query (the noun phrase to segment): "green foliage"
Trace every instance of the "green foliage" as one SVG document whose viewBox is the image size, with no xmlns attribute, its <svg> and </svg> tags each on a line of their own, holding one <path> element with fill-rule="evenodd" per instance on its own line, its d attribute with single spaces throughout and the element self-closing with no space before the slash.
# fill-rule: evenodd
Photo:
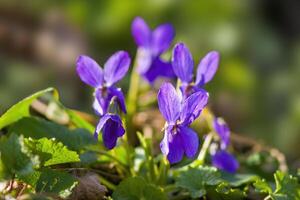
<svg viewBox="0 0 300 200">
<path fill-rule="evenodd" d="M 251 174 L 232 174 L 224 172 L 222 172 L 221 175 L 222 179 L 229 183 L 230 185 L 234 187 L 238 187 L 242 185 L 251 183 L 257 180 L 258 178 L 258 176 Z"/>
<path fill-rule="evenodd" d="M 30 138 L 24 141 L 33 154 L 39 155 L 40 160 L 43 165 L 46 166 L 54 165 L 59 164 L 65 163 L 76 162 L 80 161 L 79 156 L 75 151 L 72 151 L 68 150 L 66 146 L 65 146 L 60 142 L 58 142 L 54 139 L 50 139 L 44 138 L 36 140 Z"/>
<path fill-rule="evenodd" d="M 147 200 L 154 200 L 152 199 L 161 200 L 165 200 L 167 199 L 166 195 L 160 187 L 148 183 L 141 177 L 130 177 L 132 178 L 128 178 L 121 182 L 114 192 L 112 197 L 115 199 L 122 200 L 138 200 L 142 199 Z"/>
<path fill-rule="evenodd" d="M 297 178 L 282 172 L 278 171 L 274 174 L 274 177 L 276 186 L 275 190 L 272 190 L 272 187 L 264 180 L 257 180 L 254 184 L 255 187 L 259 192 L 268 194 L 272 199 L 277 200 L 286 200 L 291 199 L 296 200 L 300 199 L 300 185 Z"/>
<path fill-rule="evenodd" d="M 2 166 L 3 169 L 1 170 L 3 173 L 2 177 L 13 177 L 16 175 L 25 175 L 30 174 L 33 170 L 33 166 L 34 164 L 31 159 L 26 153 L 27 153 L 23 142 L 22 137 L 18 137 L 16 134 L 12 134 L 8 137 L 1 137 L 0 144 L 1 160 L 3 165 Z"/>
<path fill-rule="evenodd" d="M 71 130 L 63 126 L 43 119 L 32 117 L 26 117 L 13 124 L 9 131 L 24 135 L 24 137 L 30 137 L 34 139 L 49 138 L 47 139 L 55 138 L 59 141 L 66 145 L 69 149 L 77 151 L 87 146 L 87 145 L 91 145 L 96 143 L 92 136 L 87 130 L 83 129 L 77 129 Z"/>
<path fill-rule="evenodd" d="M 210 167 L 201 167 L 199 168 L 190 168 L 186 171 L 182 172 L 178 177 L 176 181 L 177 186 L 188 190 L 193 198 L 198 198 L 204 196 L 207 192 L 207 190 L 206 190 L 208 186 L 215 186 L 222 182 L 221 177 L 221 175 L 216 168 Z"/>
<path fill-rule="evenodd" d="M 63 172 L 48 169 L 43 171 L 42 172 L 36 184 L 35 190 L 38 192 L 53 193 L 58 194 L 61 196 L 65 197 L 69 195 L 71 190 L 77 183 L 77 179 L 70 175 L 70 174 Z"/>
<path fill-rule="evenodd" d="M 36 93 L 22 100 L 13 106 L 5 113 L 0 117 L 0 129 L 12 123 L 17 121 L 22 118 L 30 115 L 29 112 L 29 108 L 32 102 L 39 97 L 49 92 L 54 92 L 56 97 L 58 95 L 55 89 L 51 88 L 49 88 L 44 90 L 43 90 Z"/>
</svg>

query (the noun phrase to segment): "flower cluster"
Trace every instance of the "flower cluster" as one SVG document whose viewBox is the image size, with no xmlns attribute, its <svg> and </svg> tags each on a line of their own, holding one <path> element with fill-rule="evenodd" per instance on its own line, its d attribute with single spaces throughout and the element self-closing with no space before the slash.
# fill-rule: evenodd
<svg viewBox="0 0 300 200">
<path fill-rule="evenodd" d="M 198 134 L 188 127 L 200 114 L 203 109 L 207 104 L 209 95 L 205 90 L 200 87 L 212 79 L 218 67 L 219 55 L 217 52 L 211 52 L 201 60 L 198 68 L 197 77 L 195 84 L 192 82 L 193 76 L 193 70 L 194 64 L 193 59 L 189 50 L 182 42 L 174 46 L 172 60 L 172 67 L 176 75 L 181 82 L 179 95 L 170 83 L 166 83 L 162 85 L 158 93 L 158 102 L 159 108 L 166 121 L 165 132 L 164 137 L 160 145 L 162 151 L 167 157 L 171 164 L 172 163 L 180 162 L 184 154 L 190 158 L 194 157 L 198 151 L 199 143 Z"/>
<path fill-rule="evenodd" d="M 230 154 L 226 149 L 228 148 L 230 141 L 230 130 L 228 126 L 225 121 L 221 118 L 215 118 L 213 124 L 213 128 L 214 126 L 215 132 L 219 135 L 220 141 L 220 149 L 217 151 L 211 152 L 212 154 L 212 162 L 214 166 L 220 169 L 224 170 L 228 172 L 233 173 L 239 168 L 239 164 L 233 155 Z"/>
<path fill-rule="evenodd" d="M 173 50 L 171 61 L 165 61 L 161 59 L 161 55 L 169 48 L 174 38 L 174 32 L 173 27 L 169 24 L 164 24 L 159 26 L 152 31 L 142 18 L 138 17 L 133 20 L 132 27 L 132 35 L 138 47 L 136 59 L 137 70 L 139 74 L 151 84 L 159 77 L 178 78 L 178 90 L 176 90 L 172 84 L 168 82 L 163 83 L 158 92 L 158 105 L 159 109 L 166 121 L 164 129 L 164 136 L 160 144 L 161 151 L 166 156 L 170 163 L 176 163 L 181 161 L 184 155 L 189 158 L 195 157 L 199 150 L 199 139 L 198 135 L 190 126 L 193 121 L 200 116 L 201 112 L 207 104 L 209 96 L 208 92 L 203 88 L 205 84 L 212 80 L 218 68 L 219 62 L 219 53 L 215 51 L 209 52 L 198 64 L 195 81 L 193 76 L 194 66 L 194 62 L 191 53 L 184 43 L 180 43 L 176 44 Z M 93 106 L 95 112 L 101 117 L 95 131 L 95 138 L 97 138 L 100 131 L 102 132 L 103 144 L 109 149 L 116 147 L 117 139 L 126 133 L 118 112 L 119 110 L 126 114 L 125 99 L 121 89 L 116 87 L 115 83 L 122 79 L 127 72 L 131 61 L 127 52 L 123 51 L 118 51 L 110 57 L 104 66 L 103 70 L 92 58 L 83 55 L 78 58 L 77 63 L 77 72 L 82 81 L 96 89 L 94 93 L 95 98 Z M 226 150 L 229 144 L 230 131 L 225 122 L 217 118 L 214 122 L 214 131 L 220 135 L 220 150 L 213 152 L 212 157 L 212 161 L 213 165 L 223 170 L 231 172 L 235 172 L 238 167 L 238 163 L 232 155 Z"/>
<path fill-rule="evenodd" d="M 102 135 L 104 144 L 106 148 L 111 149 L 116 146 L 117 138 L 122 136 L 125 132 L 121 119 L 117 112 L 109 109 L 115 103 L 117 103 L 118 107 L 122 112 L 126 113 L 126 109 L 124 96 L 120 88 L 117 88 L 114 84 L 123 78 L 126 74 L 130 65 L 131 61 L 128 53 L 124 51 L 118 51 L 110 57 L 104 65 L 104 70 L 99 66 L 96 61 L 89 57 L 84 55 L 79 56 L 77 60 L 77 72 L 81 80 L 85 83 L 91 86 L 95 89 L 95 100 L 93 106 L 96 113 L 100 116 L 100 120 L 97 126 L 94 136 L 98 139 L 98 133 L 102 130 Z"/>
</svg>

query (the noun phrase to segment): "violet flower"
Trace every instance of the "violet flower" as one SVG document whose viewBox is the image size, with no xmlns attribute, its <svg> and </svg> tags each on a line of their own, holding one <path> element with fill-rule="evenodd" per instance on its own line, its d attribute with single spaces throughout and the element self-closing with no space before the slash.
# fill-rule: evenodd
<svg viewBox="0 0 300 200">
<path fill-rule="evenodd" d="M 118 137 L 122 137 L 124 135 L 125 131 L 125 130 L 123 127 L 122 121 L 118 115 L 109 113 L 106 113 L 105 115 L 101 117 L 99 122 L 96 128 L 94 136 L 97 140 L 98 136 L 98 134 L 101 130 L 102 131 L 102 135 L 103 141 L 104 144 L 107 149 L 111 149 L 115 147 L 117 142 Z"/>
<path fill-rule="evenodd" d="M 178 95 L 174 87 L 169 83 L 164 83 L 160 88 L 158 95 L 158 103 L 159 109 L 162 114 L 166 120 L 165 130 L 164 137 L 160 144 L 160 147 L 163 154 L 166 155 L 170 163 L 176 163 L 182 160 L 184 153 L 189 159 L 195 156 L 198 150 L 199 142 L 198 136 L 189 126 L 200 114 L 202 110 L 206 105 L 208 101 L 208 93 L 203 91 L 202 90 L 193 94 L 187 98 L 183 101 L 181 101 L 180 95 Z"/>
<path fill-rule="evenodd" d="M 115 87 L 114 84 L 124 77 L 128 70 L 130 63 L 130 58 L 127 52 L 123 51 L 118 51 L 110 57 L 104 65 L 103 71 L 98 64 L 94 60 L 87 56 L 82 55 L 78 57 L 77 64 L 77 72 L 82 81 L 91 86 L 95 88 L 95 99 L 93 107 L 97 114 L 101 117 L 95 131 L 94 136 L 97 140 L 98 136 L 98 132 L 102 131 L 103 142 L 106 148 L 110 149 L 115 148 L 118 137 L 124 136 L 125 130 L 122 123 L 120 118 L 117 114 L 109 113 L 110 104 L 116 102 L 120 108 L 122 112 L 126 113 L 126 110 L 124 96 L 120 88 Z"/>
<path fill-rule="evenodd" d="M 194 62 L 191 54 L 188 48 L 183 43 L 179 43 L 175 45 L 173 50 L 172 61 L 172 66 L 174 71 L 176 75 L 180 80 L 182 84 L 180 88 L 182 92 L 184 98 L 199 90 L 207 83 L 213 78 L 218 68 L 219 60 L 219 53 L 215 51 L 210 52 L 199 62 L 197 70 L 197 74 L 195 82 L 193 82 L 193 74 Z"/>
<path fill-rule="evenodd" d="M 212 164 L 219 169 L 223 170 L 230 173 L 235 173 L 239 167 L 239 163 L 238 162 L 233 155 L 224 150 L 219 150 L 213 155 L 212 160 Z"/>
<path fill-rule="evenodd" d="M 93 106 L 96 112 L 101 116 L 107 113 L 110 103 L 114 98 L 122 111 L 126 114 L 126 110 L 124 96 L 120 88 L 115 87 L 114 84 L 123 78 L 127 72 L 131 61 L 129 56 L 127 52 L 123 51 L 118 51 L 110 57 L 104 65 L 104 69 L 100 68 L 100 66 L 91 58 L 82 54 L 77 60 L 77 72 L 82 81 L 87 84 L 95 88 L 95 101 Z"/>
<path fill-rule="evenodd" d="M 140 17 L 137 17 L 133 20 L 131 30 L 132 28 L 132 34 L 136 44 L 138 46 L 137 59 L 137 63 L 138 67 L 137 69 L 138 73 L 144 77 L 148 82 L 153 83 L 156 78 L 160 76 L 172 78 L 176 77 L 173 71 L 171 63 L 163 61 L 159 56 L 166 51 L 170 46 L 175 35 L 172 25 L 168 24 L 163 24 L 157 27 L 152 31 L 144 20 Z"/>
<path fill-rule="evenodd" d="M 235 173 L 238 168 L 239 168 L 239 164 L 235 157 L 228 152 L 226 150 L 230 142 L 230 131 L 228 126 L 225 121 L 221 118 L 215 118 L 213 124 L 214 128 L 220 138 L 220 150 L 216 151 L 212 156 L 212 162 L 214 166 L 222 170 L 226 171 L 230 173 Z"/>
</svg>

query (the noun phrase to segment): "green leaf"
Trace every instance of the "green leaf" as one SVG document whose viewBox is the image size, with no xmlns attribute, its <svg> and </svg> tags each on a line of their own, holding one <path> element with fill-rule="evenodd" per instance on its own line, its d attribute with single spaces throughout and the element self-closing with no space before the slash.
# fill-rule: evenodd
<svg viewBox="0 0 300 200">
<path fill-rule="evenodd" d="M 271 199 L 277 200 L 300 199 L 300 185 L 297 178 L 287 174 L 283 172 L 277 171 L 274 175 L 276 186 L 276 187 L 275 191 L 272 191 L 272 189 L 270 185 L 264 180 L 257 180 L 254 184 L 255 188 L 260 192 L 269 194 L 269 196 L 273 198 Z"/>
<path fill-rule="evenodd" d="M 198 198 L 204 196 L 206 193 L 206 186 L 211 186 L 218 185 L 221 181 L 222 183 L 221 175 L 217 170 L 216 168 L 212 167 L 200 167 L 198 168 L 190 168 L 186 171 L 185 171 L 180 174 L 179 175 L 176 180 L 176 184 L 177 186 L 188 190 L 193 198 Z"/>
<path fill-rule="evenodd" d="M 87 129 L 89 132 L 94 133 L 95 129 L 95 127 L 91 124 L 85 120 L 80 116 L 73 110 L 65 108 L 65 110 L 69 116 L 70 118 L 70 120 L 76 127 L 81 128 Z"/>
<path fill-rule="evenodd" d="M 230 185 L 234 187 L 238 187 L 242 185 L 247 184 L 254 182 L 258 179 L 258 176 L 251 174 L 234 174 L 223 172 L 221 174 L 221 178 L 229 183 Z"/>
<path fill-rule="evenodd" d="M 0 118 L 0 129 L 1 129 L 6 126 L 19 120 L 22 118 L 30 115 L 29 110 L 29 108 L 32 102 L 39 97 L 49 92 L 54 92 L 56 97 L 58 95 L 55 89 L 51 88 L 49 88 L 44 90 L 43 90 L 36 93 L 22 100 L 13 106 L 3 114 Z"/>
<path fill-rule="evenodd" d="M 244 199 L 246 197 L 246 193 L 245 192 L 241 190 L 236 188 L 232 188 L 227 182 L 223 182 L 217 186 L 216 191 L 221 194 L 222 199 L 226 200 L 226 199 L 230 200 L 237 199 Z"/>
<path fill-rule="evenodd" d="M 65 146 L 60 142 L 59 142 L 54 139 L 50 139 L 44 138 L 36 140 L 34 140 L 30 138 L 31 139 L 26 139 L 25 142 L 26 144 L 33 154 L 37 154 L 39 156 L 40 160 L 44 165 L 44 166 L 48 166 L 53 165 L 65 163 L 76 162 L 80 161 L 79 156 L 75 151 L 68 150 L 66 146 Z"/>
<path fill-rule="evenodd" d="M 88 145 L 96 144 L 96 142 L 91 134 L 85 129 L 77 129 L 71 130 L 66 127 L 40 118 L 32 117 L 25 117 L 14 124 L 10 127 L 9 131 L 24 135 L 24 137 L 30 137 L 34 139 L 49 138 L 47 139 L 55 138 L 59 141 L 66 145 L 69 149 L 78 151 Z"/>
<path fill-rule="evenodd" d="M 41 172 L 37 171 L 33 171 L 32 173 L 25 175 L 18 175 L 18 177 L 17 178 L 22 181 L 32 186 L 33 187 L 35 187 L 38 180 L 41 174 Z"/>
<path fill-rule="evenodd" d="M 154 200 L 152 199 L 159 200 L 166 200 L 167 198 L 166 194 L 164 193 L 162 189 L 157 186 L 149 184 L 141 177 L 130 177 L 121 182 L 116 189 L 112 195 L 113 199 L 124 200 L 141 200 L 139 199 L 148 200 Z"/>
<path fill-rule="evenodd" d="M 3 136 L 0 139 L 0 147 L 2 166 L 2 170 L 5 175 L 11 177 L 16 174 L 19 175 L 25 175 L 30 174 L 33 170 L 33 166 L 34 164 L 30 158 L 27 154 L 27 152 L 24 146 L 22 137 L 19 137 L 15 134 L 11 134 L 9 137 Z"/>
<path fill-rule="evenodd" d="M 277 194 L 281 195 L 285 195 L 289 198 L 287 199 L 300 199 L 300 185 L 298 182 L 297 178 L 279 171 L 277 171 L 274 176 L 276 185 L 276 189 L 274 193 Z"/>
<path fill-rule="evenodd" d="M 42 172 L 37 182 L 36 187 L 36 192 L 38 192 L 43 193 L 41 192 L 50 193 L 54 193 L 58 194 L 62 197 L 65 197 L 69 195 L 77 183 L 77 179 L 71 175 L 67 173 L 48 169 L 43 171 Z"/>
<path fill-rule="evenodd" d="M 257 179 L 255 183 L 254 184 L 255 189 L 259 192 L 261 193 L 265 193 L 270 194 L 272 193 L 272 189 L 270 185 L 267 183 L 265 179 Z"/>
</svg>

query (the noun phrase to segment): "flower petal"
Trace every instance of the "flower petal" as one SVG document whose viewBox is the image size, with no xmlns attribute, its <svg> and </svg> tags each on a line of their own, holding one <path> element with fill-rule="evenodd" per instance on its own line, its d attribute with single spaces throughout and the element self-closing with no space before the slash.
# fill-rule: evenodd
<svg viewBox="0 0 300 200">
<path fill-rule="evenodd" d="M 174 39 L 175 33 L 173 28 L 171 24 L 164 24 L 159 26 L 153 31 L 152 35 L 151 48 L 153 52 L 154 57 L 155 56 L 159 55 L 168 49 L 171 44 L 173 39 Z"/>
<path fill-rule="evenodd" d="M 133 39 L 134 37 L 135 42 L 138 46 L 142 46 L 146 47 L 150 45 L 151 39 L 151 31 L 149 27 L 145 21 L 140 17 L 137 17 L 133 20 L 131 28 Z"/>
<path fill-rule="evenodd" d="M 226 151 L 222 150 L 215 152 L 217 153 L 212 156 L 212 162 L 214 166 L 222 170 L 226 171 L 230 173 L 235 173 L 239 167 L 239 163 L 238 162 L 233 155 L 232 155 Z"/>
<path fill-rule="evenodd" d="M 162 114 L 166 120 L 170 124 L 174 124 L 178 118 L 180 113 L 181 107 L 180 99 L 174 87 L 169 83 L 164 83 L 160 88 L 158 94 L 158 103 L 159 109 Z"/>
<path fill-rule="evenodd" d="M 111 116 L 110 114 L 105 114 L 107 115 L 103 115 L 100 119 L 96 127 L 94 134 L 94 138 L 97 139 L 98 139 L 98 136 L 99 132 L 100 132 L 107 121 L 108 120 L 112 117 Z"/>
<path fill-rule="evenodd" d="M 103 142 L 106 148 L 111 149 L 115 147 L 116 146 L 117 138 L 123 136 L 125 132 L 125 130 L 123 127 L 122 122 L 119 116 L 118 115 L 110 114 L 105 114 L 100 120 L 97 126 L 95 134 L 102 130 L 102 132 Z"/>
<path fill-rule="evenodd" d="M 205 90 L 201 89 L 200 90 L 194 93 L 184 100 L 183 104 L 180 119 L 181 117 L 181 121 L 183 121 L 185 125 L 189 125 L 191 123 L 199 116 L 201 112 L 204 108 L 207 105 L 209 96 L 207 92 Z"/>
<path fill-rule="evenodd" d="M 98 102 L 97 98 L 95 98 L 93 104 L 94 113 L 95 111 L 96 115 L 101 116 L 102 116 L 104 112 L 100 104 L 99 105 L 99 100 Z"/>
<path fill-rule="evenodd" d="M 143 75 L 143 76 L 148 82 L 152 84 L 156 79 L 157 78 L 159 77 L 174 78 L 176 77 L 173 70 L 171 63 L 166 62 L 161 60 L 161 59 L 158 58 L 154 60 L 151 66 L 148 71 L 144 74 Z"/>
<path fill-rule="evenodd" d="M 213 125 L 215 130 L 218 134 L 221 140 L 221 149 L 223 149 L 223 150 L 227 148 L 230 142 L 230 130 L 228 126 L 225 121 L 221 118 L 215 118 L 213 122 Z"/>
<path fill-rule="evenodd" d="M 101 116 L 107 113 L 108 111 L 109 106 L 111 101 L 113 97 L 110 91 L 106 89 L 100 88 L 99 88 L 95 90 L 95 100 L 97 100 L 97 102 L 94 102 L 93 107 L 95 110 L 95 112 Z"/>
<path fill-rule="evenodd" d="M 174 134 L 168 133 L 169 151 L 167 157 L 167 158 L 171 164 L 177 163 L 181 161 L 183 157 L 184 153 L 184 147 L 182 145 L 181 136 L 180 138 L 179 134 Z"/>
<path fill-rule="evenodd" d="M 193 70 L 194 64 L 192 56 L 189 50 L 183 43 L 180 43 L 176 45 L 173 51 L 172 59 L 172 63 L 173 69 L 178 78 L 184 83 L 190 83 L 192 80 L 193 74 Z"/>
<path fill-rule="evenodd" d="M 91 58 L 87 56 L 83 55 L 82 55 L 78 57 L 77 62 L 77 69 L 76 67 L 77 73 L 82 81 L 87 84 L 95 88 L 100 86 L 103 82 L 103 71 L 97 63 Z"/>
<path fill-rule="evenodd" d="M 117 102 L 119 107 L 123 113 L 124 113 L 128 112 L 126 110 L 125 100 L 124 95 L 121 89 L 122 88 L 110 87 L 109 89 L 111 96 L 116 97 L 116 102 Z"/>
<path fill-rule="evenodd" d="M 112 85 L 124 77 L 128 70 L 131 60 L 128 53 L 124 51 L 119 51 L 115 53 L 107 60 L 107 61 L 104 66 L 104 78 L 108 87 Z"/>
<path fill-rule="evenodd" d="M 197 73 L 196 82 L 194 83 L 200 86 L 201 86 L 205 84 L 211 80 L 215 74 L 218 68 L 219 62 L 220 57 L 218 52 L 214 51 L 211 51 L 201 60 L 198 66 Z"/>
<path fill-rule="evenodd" d="M 167 156 L 169 152 L 169 144 L 168 135 L 170 132 L 168 128 L 166 128 L 165 131 L 164 136 L 161 142 L 160 143 L 160 148 L 163 154 Z"/>
<path fill-rule="evenodd" d="M 145 48 L 141 47 L 137 49 L 137 72 L 142 75 L 146 73 L 151 67 L 152 61 L 153 61 L 151 52 L 149 48 Z"/>
<path fill-rule="evenodd" d="M 187 127 L 180 127 L 180 131 L 178 134 L 180 135 L 183 148 L 184 148 L 185 154 L 188 158 L 191 158 L 195 156 L 198 151 L 199 143 L 199 139 L 197 133 L 196 133 L 191 129 Z"/>
</svg>

